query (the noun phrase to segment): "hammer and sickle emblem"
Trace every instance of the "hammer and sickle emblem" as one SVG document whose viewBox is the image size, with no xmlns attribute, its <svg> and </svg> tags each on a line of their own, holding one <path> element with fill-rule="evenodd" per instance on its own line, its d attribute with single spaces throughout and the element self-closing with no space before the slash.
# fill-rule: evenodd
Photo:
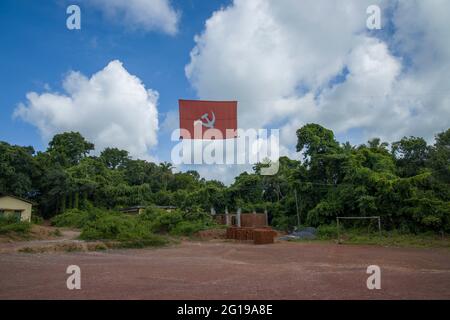
<svg viewBox="0 0 450 320">
<path fill-rule="evenodd" d="M 212 115 L 212 119 L 210 119 L 208 113 L 203 114 L 199 120 L 197 121 L 201 121 L 202 125 L 208 128 L 214 128 L 215 122 L 216 120 L 215 115 L 213 111 L 211 111 Z"/>
</svg>

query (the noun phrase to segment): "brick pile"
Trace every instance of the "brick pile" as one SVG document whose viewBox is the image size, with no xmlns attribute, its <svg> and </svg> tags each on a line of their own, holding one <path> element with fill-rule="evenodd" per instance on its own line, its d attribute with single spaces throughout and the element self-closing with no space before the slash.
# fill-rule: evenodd
<svg viewBox="0 0 450 320">
<path fill-rule="evenodd" d="M 240 227 L 231 227 L 227 228 L 227 233 L 226 235 L 227 239 L 233 239 L 243 241 L 249 240 L 253 240 L 253 228 L 248 228 L 244 227 L 238 228 Z"/>
<path fill-rule="evenodd" d="M 259 228 L 261 229 L 254 229 L 253 232 L 254 244 L 270 244 L 274 243 L 275 232 L 272 230 L 268 228 L 263 228 L 265 229 Z"/>
<path fill-rule="evenodd" d="M 267 244 L 274 243 L 274 237 L 276 236 L 276 232 L 269 227 L 259 228 L 237 227 L 228 227 L 226 233 L 226 239 L 232 239 L 240 241 L 253 241 L 254 244 Z"/>
</svg>

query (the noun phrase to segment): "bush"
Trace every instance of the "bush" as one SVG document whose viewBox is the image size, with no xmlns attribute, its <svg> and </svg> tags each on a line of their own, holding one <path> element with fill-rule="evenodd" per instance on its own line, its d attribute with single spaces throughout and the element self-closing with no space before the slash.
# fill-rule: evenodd
<svg viewBox="0 0 450 320">
<path fill-rule="evenodd" d="M 62 227 L 70 227 L 81 228 L 88 222 L 89 218 L 89 213 L 86 211 L 84 211 L 76 209 L 69 209 L 63 213 L 56 216 L 51 219 L 51 223 L 53 226 Z"/>
<path fill-rule="evenodd" d="M 73 209 L 67 211 L 62 214 L 57 216 L 52 219 L 52 224 L 59 227 L 65 227 L 63 226 L 82 228 L 80 238 L 86 240 L 113 240 L 121 242 L 120 247 L 143 247 L 151 245 L 160 245 L 168 242 L 162 237 L 153 233 L 169 233 L 173 235 L 184 235 L 189 236 L 199 231 L 215 225 L 213 221 L 209 215 L 199 211 L 184 212 L 179 210 L 174 210 L 170 212 L 153 207 L 148 207 L 144 213 L 138 216 L 132 216 L 126 215 L 116 212 L 111 212 L 93 208 L 88 211 Z"/>
<path fill-rule="evenodd" d="M 52 223 L 58 226 L 69 226 L 82 228 L 80 238 L 84 240 L 111 240 L 120 242 L 114 247 L 125 248 L 139 248 L 149 246 L 155 246 L 167 244 L 167 240 L 160 236 L 153 234 L 151 230 L 151 224 L 147 221 L 139 219 L 137 217 L 125 215 L 120 213 L 106 211 L 98 209 L 92 209 L 88 212 L 79 210 L 70 210 L 52 219 Z"/>
<path fill-rule="evenodd" d="M 31 224 L 27 222 L 22 222 L 15 217 L 0 217 L 0 234 L 7 234 L 12 233 L 25 234 L 29 233 L 29 232 L 31 228 Z"/>
<path fill-rule="evenodd" d="M 272 218 L 272 220 L 271 225 L 274 227 L 279 230 L 287 231 L 291 231 L 293 227 L 291 226 L 295 226 L 297 222 L 297 218 L 295 216 L 277 215 Z"/>
<path fill-rule="evenodd" d="M 153 206 L 148 206 L 142 214 L 138 216 L 140 218 L 138 219 L 147 220 L 153 220 L 157 218 L 159 216 L 166 213 L 166 211 L 155 207 Z"/>
<path fill-rule="evenodd" d="M 149 223 L 153 232 L 164 233 L 169 233 L 173 235 L 191 235 L 194 233 L 215 225 L 210 215 L 200 210 L 190 210 L 188 211 L 174 210 L 170 212 L 152 207 L 149 207 L 138 219 L 143 222 Z"/>
<path fill-rule="evenodd" d="M 31 223 L 39 225 L 43 223 L 44 221 L 44 219 L 42 217 L 35 214 L 32 214 L 31 219 Z"/>
<path fill-rule="evenodd" d="M 161 215 L 156 218 L 152 223 L 152 229 L 156 232 L 169 232 L 174 228 L 175 228 L 177 224 L 182 222 L 183 221 L 183 217 L 180 211 L 174 211 L 172 212 L 168 212 Z"/>
<path fill-rule="evenodd" d="M 207 222 L 212 221 L 210 214 L 205 212 L 200 208 L 198 206 L 196 207 L 192 207 L 183 212 L 182 215 L 183 219 L 189 221 L 203 221 Z"/>
<path fill-rule="evenodd" d="M 336 239 L 337 237 L 337 227 L 334 223 L 334 225 L 322 225 L 317 228 L 317 234 L 319 239 Z"/>
<path fill-rule="evenodd" d="M 142 248 L 152 246 L 162 246 L 167 244 L 168 240 L 163 237 L 159 235 L 151 234 L 149 234 L 145 239 L 141 239 L 125 241 L 120 242 L 119 244 L 114 247 L 119 248 Z"/>
<path fill-rule="evenodd" d="M 183 221 L 183 216 L 182 212 L 178 210 L 174 210 L 170 212 L 152 207 L 146 209 L 146 211 L 137 219 L 144 223 L 149 223 L 151 227 L 150 227 L 153 232 L 160 232 L 165 233 L 169 232 L 179 223 Z"/>
<path fill-rule="evenodd" d="M 80 238 L 88 240 L 92 240 L 103 239 L 124 241 L 138 239 L 144 239 L 151 235 L 151 228 L 149 224 L 140 222 L 134 217 L 117 214 L 111 214 L 107 215 L 101 216 L 94 221 L 88 222 L 83 228 Z"/>
<path fill-rule="evenodd" d="M 81 210 L 77 209 L 70 209 L 61 214 L 56 216 L 51 219 L 51 224 L 58 227 L 67 227 L 82 228 L 88 223 L 94 221 L 100 217 L 106 215 L 111 214 L 115 214 L 115 213 L 97 208 L 93 208 L 88 211 Z"/>
<path fill-rule="evenodd" d="M 183 221 L 179 223 L 171 230 L 171 234 L 181 236 L 179 235 L 190 236 L 199 231 L 203 230 L 207 228 L 207 225 L 201 221 L 197 221 L 193 222 L 189 221 Z"/>
</svg>

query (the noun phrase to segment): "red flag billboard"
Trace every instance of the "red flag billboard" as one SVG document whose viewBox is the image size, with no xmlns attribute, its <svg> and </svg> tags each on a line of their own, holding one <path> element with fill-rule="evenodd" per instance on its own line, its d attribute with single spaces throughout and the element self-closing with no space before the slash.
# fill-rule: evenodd
<svg viewBox="0 0 450 320">
<path fill-rule="evenodd" d="M 207 137 L 209 132 L 213 132 L 214 139 L 227 139 L 236 137 L 237 123 L 237 101 L 213 101 L 191 100 L 179 100 L 179 109 L 180 127 L 181 131 L 180 138 L 185 139 L 212 139 Z M 201 128 L 202 135 L 195 134 L 194 127 L 197 129 Z M 218 135 L 214 133 L 219 133 Z"/>
</svg>

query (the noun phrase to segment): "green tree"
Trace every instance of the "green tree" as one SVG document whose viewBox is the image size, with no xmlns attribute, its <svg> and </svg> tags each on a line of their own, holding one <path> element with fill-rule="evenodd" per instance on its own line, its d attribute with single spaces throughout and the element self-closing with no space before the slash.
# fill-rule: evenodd
<svg viewBox="0 0 450 320">
<path fill-rule="evenodd" d="M 301 152 L 305 148 L 304 158 L 313 157 L 320 154 L 328 154 L 335 151 L 339 149 L 339 145 L 334 136 L 333 132 L 317 124 L 308 124 L 297 130 L 297 147 L 296 145 L 297 152 Z"/>
<path fill-rule="evenodd" d="M 438 134 L 436 137 L 436 141 L 431 151 L 430 162 L 430 166 L 435 172 L 436 177 L 443 182 L 450 183 L 450 129 Z"/>
<path fill-rule="evenodd" d="M 416 175 L 420 173 L 426 166 L 428 159 L 429 161 L 430 148 L 424 139 L 419 137 L 414 137 L 404 137 L 399 141 L 392 143 L 392 153 L 396 160 L 396 164 L 399 175 L 403 177 L 411 177 Z"/>
<path fill-rule="evenodd" d="M 53 160 L 65 167 L 75 165 L 91 151 L 94 150 L 94 144 L 87 141 L 85 139 L 79 132 L 66 132 L 64 133 L 55 135 L 49 143 L 47 151 Z"/>
<path fill-rule="evenodd" d="M 107 148 L 102 151 L 102 152 L 100 156 L 100 159 L 105 163 L 108 168 L 112 169 L 123 168 L 125 165 L 130 159 L 129 154 L 127 151 L 118 149 L 116 148 Z"/>
<path fill-rule="evenodd" d="M 10 193 L 19 196 L 29 197 L 34 195 L 36 191 L 34 188 L 34 182 L 40 174 L 39 169 L 36 164 L 33 157 L 34 149 L 30 147 L 13 146 L 5 142 L 0 142 L 0 193 Z"/>
</svg>

